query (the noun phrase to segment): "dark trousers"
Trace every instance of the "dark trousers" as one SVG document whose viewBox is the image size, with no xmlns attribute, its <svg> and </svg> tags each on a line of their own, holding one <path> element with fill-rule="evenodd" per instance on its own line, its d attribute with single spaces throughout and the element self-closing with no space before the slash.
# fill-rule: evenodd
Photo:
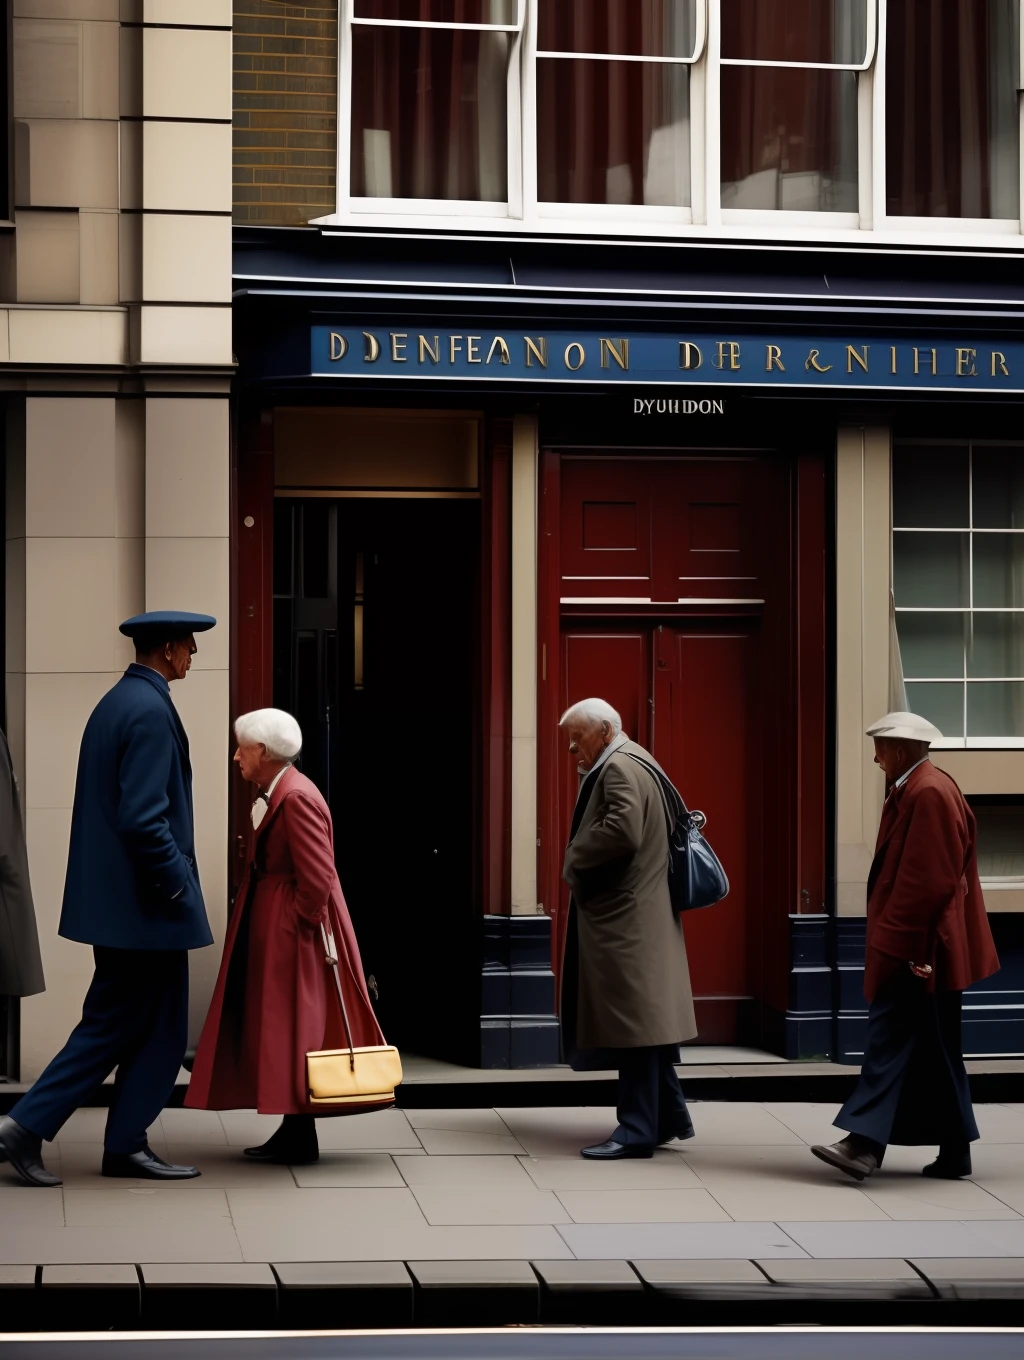
<svg viewBox="0 0 1024 1360">
<path fill-rule="evenodd" d="M 674 1137 L 685 1137 L 693 1131 L 685 1100 L 674 1065 L 678 1056 L 678 1045 L 623 1050 L 619 1055 L 618 1123 L 612 1139 L 623 1144 L 653 1147 Z"/>
<path fill-rule="evenodd" d="M 137 951 L 95 947 L 95 972 L 83 1005 L 82 1018 L 65 1045 L 10 1113 L 14 1120 L 35 1135 L 51 1142 L 70 1115 L 99 1089 L 112 1070 L 117 1069 L 104 1138 L 106 1151 L 129 1154 L 146 1147 L 148 1130 L 171 1095 L 188 1043 L 188 956 L 186 951 Z"/>
<path fill-rule="evenodd" d="M 963 1058 L 961 1030 L 962 993 L 958 991 L 928 991 L 926 983 L 907 971 L 891 978 L 870 1005 L 866 1045 L 859 1084 L 834 1121 L 839 1128 L 872 1141 L 880 1150 L 889 1144 L 943 1146 L 951 1151 L 964 1150 L 978 1135 Z"/>
</svg>

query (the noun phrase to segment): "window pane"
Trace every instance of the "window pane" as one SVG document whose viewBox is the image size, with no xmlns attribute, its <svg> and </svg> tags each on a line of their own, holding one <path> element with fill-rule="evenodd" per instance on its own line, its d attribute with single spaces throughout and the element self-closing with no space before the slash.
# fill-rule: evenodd
<svg viewBox="0 0 1024 1360">
<path fill-rule="evenodd" d="M 690 59 L 695 53 L 697 5 L 704 0 L 539 0 L 537 50 L 639 56 L 660 56 Z"/>
<path fill-rule="evenodd" d="M 540 58 L 537 69 L 539 199 L 543 202 L 685 206 L 690 204 L 689 68 L 683 65 Z"/>
<path fill-rule="evenodd" d="M 1024 737 L 1024 683 L 997 682 L 969 684 L 967 688 L 967 736 L 972 737 Z"/>
<path fill-rule="evenodd" d="M 972 678 L 1011 678 L 1024 679 L 1024 614 L 977 614 L 973 614 L 972 633 L 968 648 L 968 676 Z"/>
<path fill-rule="evenodd" d="M 352 28 L 353 52 L 351 162 L 352 194 L 359 196 L 507 202 L 507 68 L 511 34 L 471 31 L 365 27 Z"/>
<path fill-rule="evenodd" d="M 721 153 L 722 207 L 729 209 L 782 209 L 798 211 L 856 212 L 858 208 L 857 115 L 857 76 L 852 72 L 785 68 L 723 66 L 721 72 Z"/>
<path fill-rule="evenodd" d="M 973 538 L 974 573 L 973 588 L 974 608 L 1024 608 L 1024 534 L 975 534 Z"/>
<path fill-rule="evenodd" d="M 896 533 L 893 537 L 893 579 L 896 607 L 941 608 L 967 607 L 969 603 L 969 534 Z"/>
<path fill-rule="evenodd" d="M 762 0 L 721 0 L 722 57 L 748 60 L 779 61 L 857 65 L 864 63 L 867 52 L 867 0 L 773 0 L 768 5 Z"/>
<path fill-rule="evenodd" d="M 966 623 L 968 616 L 964 614 L 916 614 L 900 613 L 897 617 L 897 630 L 904 675 L 908 678 L 936 679 L 963 678 Z"/>
<path fill-rule="evenodd" d="M 971 800 L 971 806 L 977 820 L 977 848 L 979 873 L 984 878 L 1009 877 L 1017 878 L 1024 877 L 1024 804 L 997 806 L 977 805 Z"/>
<path fill-rule="evenodd" d="M 906 687 L 908 704 L 911 711 L 925 718 L 936 726 L 943 736 L 949 738 L 964 737 L 964 685 L 955 683 L 935 684 L 908 683 Z"/>
<path fill-rule="evenodd" d="M 1017 219 L 1019 215 L 1019 121 L 1017 88 L 1020 57 L 1018 33 L 1020 0 L 889 0 L 887 21 L 886 104 L 887 211 L 892 215 Z"/>
<path fill-rule="evenodd" d="M 517 0 L 355 0 L 354 18 L 388 19 L 409 21 L 478 24 L 517 25 L 518 19 Z"/>
<path fill-rule="evenodd" d="M 894 453 L 893 470 L 893 524 L 900 528 L 967 528 L 970 524 L 970 466 L 968 449 L 966 445 L 957 447 L 897 447 Z"/>
<path fill-rule="evenodd" d="M 1024 529 L 1024 446 L 1011 446 L 1003 448 L 975 448 L 973 454 L 973 525 L 979 528 L 991 528 Z"/>
</svg>

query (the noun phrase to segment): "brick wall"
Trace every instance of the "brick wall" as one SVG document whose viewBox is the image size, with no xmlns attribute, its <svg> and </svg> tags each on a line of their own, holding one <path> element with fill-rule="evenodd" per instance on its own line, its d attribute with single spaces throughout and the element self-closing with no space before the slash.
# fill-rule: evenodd
<svg viewBox="0 0 1024 1360">
<path fill-rule="evenodd" d="M 338 0 L 234 0 L 234 141 L 233 201 L 235 222 L 274 225 L 299 225 L 334 210 L 336 177 Z"/>
</svg>

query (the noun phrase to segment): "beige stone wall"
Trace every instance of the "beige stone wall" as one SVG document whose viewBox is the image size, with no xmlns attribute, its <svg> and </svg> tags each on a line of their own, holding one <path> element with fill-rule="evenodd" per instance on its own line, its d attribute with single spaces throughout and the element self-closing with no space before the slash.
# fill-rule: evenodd
<svg viewBox="0 0 1024 1360">
<path fill-rule="evenodd" d="M 90 952 L 57 938 L 79 740 L 88 713 L 132 657 L 117 623 L 143 608 L 177 607 L 215 613 L 221 624 L 201 645 L 192 674 L 172 691 L 192 740 L 199 863 L 214 932 L 221 937 L 226 917 L 229 690 L 229 381 L 231 369 L 231 0 L 14 0 L 15 229 L 0 237 L 0 387 L 7 403 L 7 727 L 24 792 L 28 843 L 49 990 L 23 1005 L 22 1077 L 34 1077 L 75 1023 L 90 971 Z M 216 947 L 193 957 L 193 1033 L 205 1009 L 219 955 Z"/>
<path fill-rule="evenodd" d="M 873 427 L 840 427 L 837 434 L 836 608 L 837 630 L 837 888 L 837 913 L 846 916 L 863 915 L 866 909 L 865 892 L 884 791 L 884 781 L 873 761 L 873 746 L 863 733 L 870 723 L 888 711 L 890 559 L 890 486 L 891 440 L 888 428 Z"/>
</svg>

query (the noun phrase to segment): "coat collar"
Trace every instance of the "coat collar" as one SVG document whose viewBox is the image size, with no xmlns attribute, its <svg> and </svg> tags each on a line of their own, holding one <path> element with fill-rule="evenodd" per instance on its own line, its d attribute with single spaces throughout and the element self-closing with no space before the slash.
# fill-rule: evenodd
<svg viewBox="0 0 1024 1360">
<path fill-rule="evenodd" d="M 187 735 L 171 695 L 169 684 L 165 677 L 151 667 L 131 663 L 125 673 L 123 678 L 134 678 L 148 683 L 161 694 L 171 713 L 175 733 L 188 764 L 189 758 L 189 745 Z"/>
<path fill-rule="evenodd" d="M 906 779 L 900 784 L 895 785 L 890 789 L 883 807 L 876 846 L 876 855 L 880 852 L 891 838 L 906 813 L 908 791 L 915 789 L 919 785 L 929 769 L 933 768 L 929 760 L 925 760 L 913 768 Z"/>
</svg>

